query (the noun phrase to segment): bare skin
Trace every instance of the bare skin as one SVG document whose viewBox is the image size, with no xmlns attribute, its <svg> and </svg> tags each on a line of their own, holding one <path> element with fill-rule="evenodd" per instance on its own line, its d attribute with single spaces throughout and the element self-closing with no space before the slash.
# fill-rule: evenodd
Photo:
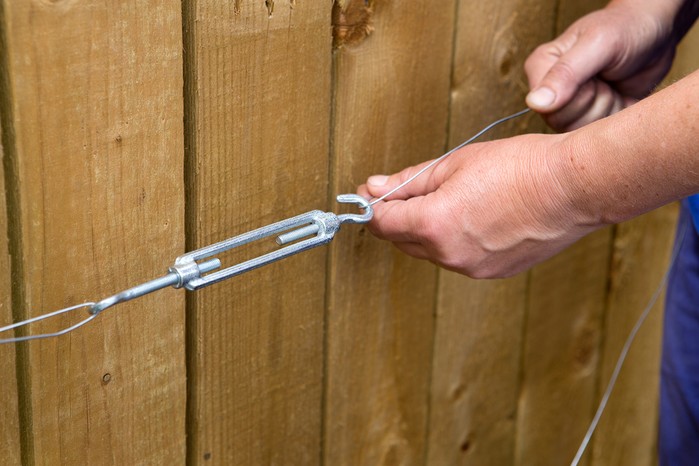
<svg viewBox="0 0 699 466">
<path fill-rule="evenodd" d="M 532 89 L 527 100 L 530 107 L 541 113 L 551 126 L 571 132 L 555 135 L 529 135 L 468 146 L 375 207 L 375 218 L 368 226 L 374 234 L 393 243 L 408 254 L 476 278 L 506 277 L 519 273 L 557 253 L 590 232 L 608 224 L 622 221 L 699 191 L 699 141 L 696 122 L 699 118 L 699 71 L 643 100 L 668 71 L 681 30 L 682 35 L 691 22 L 677 15 L 695 15 L 699 2 L 619 0 L 573 24 L 561 37 L 536 49 L 525 65 Z M 420 165 L 389 176 L 373 176 L 357 190 L 364 197 L 379 197 L 409 177 Z"/>
</svg>

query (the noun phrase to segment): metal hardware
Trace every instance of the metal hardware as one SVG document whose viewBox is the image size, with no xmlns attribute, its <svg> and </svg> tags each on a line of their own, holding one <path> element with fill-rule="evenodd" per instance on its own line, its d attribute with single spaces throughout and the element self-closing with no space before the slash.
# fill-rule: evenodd
<svg viewBox="0 0 699 466">
<path fill-rule="evenodd" d="M 186 254 L 177 258 L 174 266 L 169 269 L 171 273 L 176 273 L 180 278 L 175 288 L 184 287 L 190 290 L 196 290 L 263 266 L 290 256 L 330 242 L 342 223 L 368 223 L 373 216 L 373 211 L 367 200 L 356 194 L 337 195 L 337 202 L 356 204 L 365 211 L 363 215 L 351 214 L 337 215 L 333 213 L 316 210 L 257 229 Z M 312 237 L 230 267 L 205 275 L 201 275 L 197 261 L 278 234 L 277 244 L 284 245 L 314 235 Z"/>
<path fill-rule="evenodd" d="M 166 275 L 128 289 L 95 303 L 89 302 L 56 311 L 0 328 L 0 334 L 5 332 L 72 311 L 88 307 L 89 316 L 76 324 L 56 332 L 0 339 L 0 344 L 40 339 L 63 335 L 82 326 L 96 317 L 104 310 L 115 305 L 138 298 L 169 286 L 191 290 L 197 290 L 307 250 L 330 242 L 343 223 L 367 223 L 373 218 L 373 210 L 368 201 L 357 194 L 346 194 L 337 196 L 337 202 L 347 204 L 355 204 L 365 212 L 361 214 L 337 214 L 316 210 L 260 228 L 191 252 L 178 257 Z M 289 245 L 263 255 L 215 272 L 221 265 L 221 261 L 213 256 L 238 247 L 276 235 L 279 246 Z"/>
<path fill-rule="evenodd" d="M 111 306 L 135 299 L 170 286 L 177 287 L 181 279 L 177 273 L 171 271 L 162 277 L 147 282 L 121 292 L 100 301 L 91 308 L 89 312 L 96 315 Z M 220 267 L 221 263 L 217 258 L 198 265 L 197 271 L 204 273 L 214 270 Z"/>
</svg>

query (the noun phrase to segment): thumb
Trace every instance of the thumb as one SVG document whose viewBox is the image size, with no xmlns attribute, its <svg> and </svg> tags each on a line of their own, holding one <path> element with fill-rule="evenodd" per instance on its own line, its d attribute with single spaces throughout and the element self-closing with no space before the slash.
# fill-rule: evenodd
<svg viewBox="0 0 699 466">
<path fill-rule="evenodd" d="M 445 180 L 449 175 L 451 157 L 442 160 L 388 197 L 388 201 L 398 199 L 404 200 L 412 197 L 425 195 L 437 189 Z M 401 171 L 389 176 L 381 175 L 375 175 L 368 178 L 366 187 L 372 197 L 380 197 L 391 191 L 412 178 L 433 161 L 428 161 L 418 165 L 406 168 Z M 458 154 L 451 154 L 454 157 Z"/>
<path fill-rule="evenodd" d="M 547 113 L 557 111 L 569 103 L 574 97 L 582 85 L 605 68 L 612 60 L 610 48 L 601 34 L 580 35 L 576 33 L 565 34 L 554 41 L 543 45 L 536 49 L 525 63 L 525 69 L 532 89 L 526 99 L 527 105 L 535 111 Z"/>
</svg>

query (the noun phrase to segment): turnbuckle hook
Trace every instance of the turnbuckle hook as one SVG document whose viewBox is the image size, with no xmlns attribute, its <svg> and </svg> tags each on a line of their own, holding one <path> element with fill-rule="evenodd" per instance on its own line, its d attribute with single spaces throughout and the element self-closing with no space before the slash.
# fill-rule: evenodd
<svg viewBox="0 0 699 466">
<path fill-rule="evenodd" d="M 362 224 L 368 223 L 373 217 L 373 209 L 370 203 L 365 199 L 363 197 L 356 194 L 340 194 L 336 199 L 338 203 L 352 203 L 357 205 L 364 210 L 364 214 L 345 214 L 337 215 L 341 223 Z"/>
</svg>

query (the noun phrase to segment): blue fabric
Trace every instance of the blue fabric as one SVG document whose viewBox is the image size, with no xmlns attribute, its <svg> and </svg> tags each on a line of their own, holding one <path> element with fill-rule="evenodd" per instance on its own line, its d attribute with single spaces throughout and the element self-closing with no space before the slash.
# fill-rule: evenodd
<svg viewBox="0 0 699 466">
<path fill-rule="evenodd" d="M 687 200 L 689 209 L 691 213 L 694 225 L 696 230 L 699 231 L 699 194 L 694 194 L 696 195 L 690 196 Z"/>
<path fill-rule="evenodd" d="M 694 222 L 694 228 L 699 232 L 699 194 L 695 194 L 694 196 L 689 196 L 687 199 L 687 206 L 689 207 L 689 211 L 692 215 L 692 219 Z"/>
<path fill-rule="evenodd" d="M 683 243 L 669 277 L 666 300 L 661 371 L 659 448 L 659 465 L 664 466 L 699 466 L 699 240 L 698 229 L 692 219 L 691 207 L 693 203 L 699 208 L 699 201 L 683 201 L 678 232 L 678 237 L 685 230 Z M 693 220 L 699 220 L 699 214 Z"/>
</svg>

